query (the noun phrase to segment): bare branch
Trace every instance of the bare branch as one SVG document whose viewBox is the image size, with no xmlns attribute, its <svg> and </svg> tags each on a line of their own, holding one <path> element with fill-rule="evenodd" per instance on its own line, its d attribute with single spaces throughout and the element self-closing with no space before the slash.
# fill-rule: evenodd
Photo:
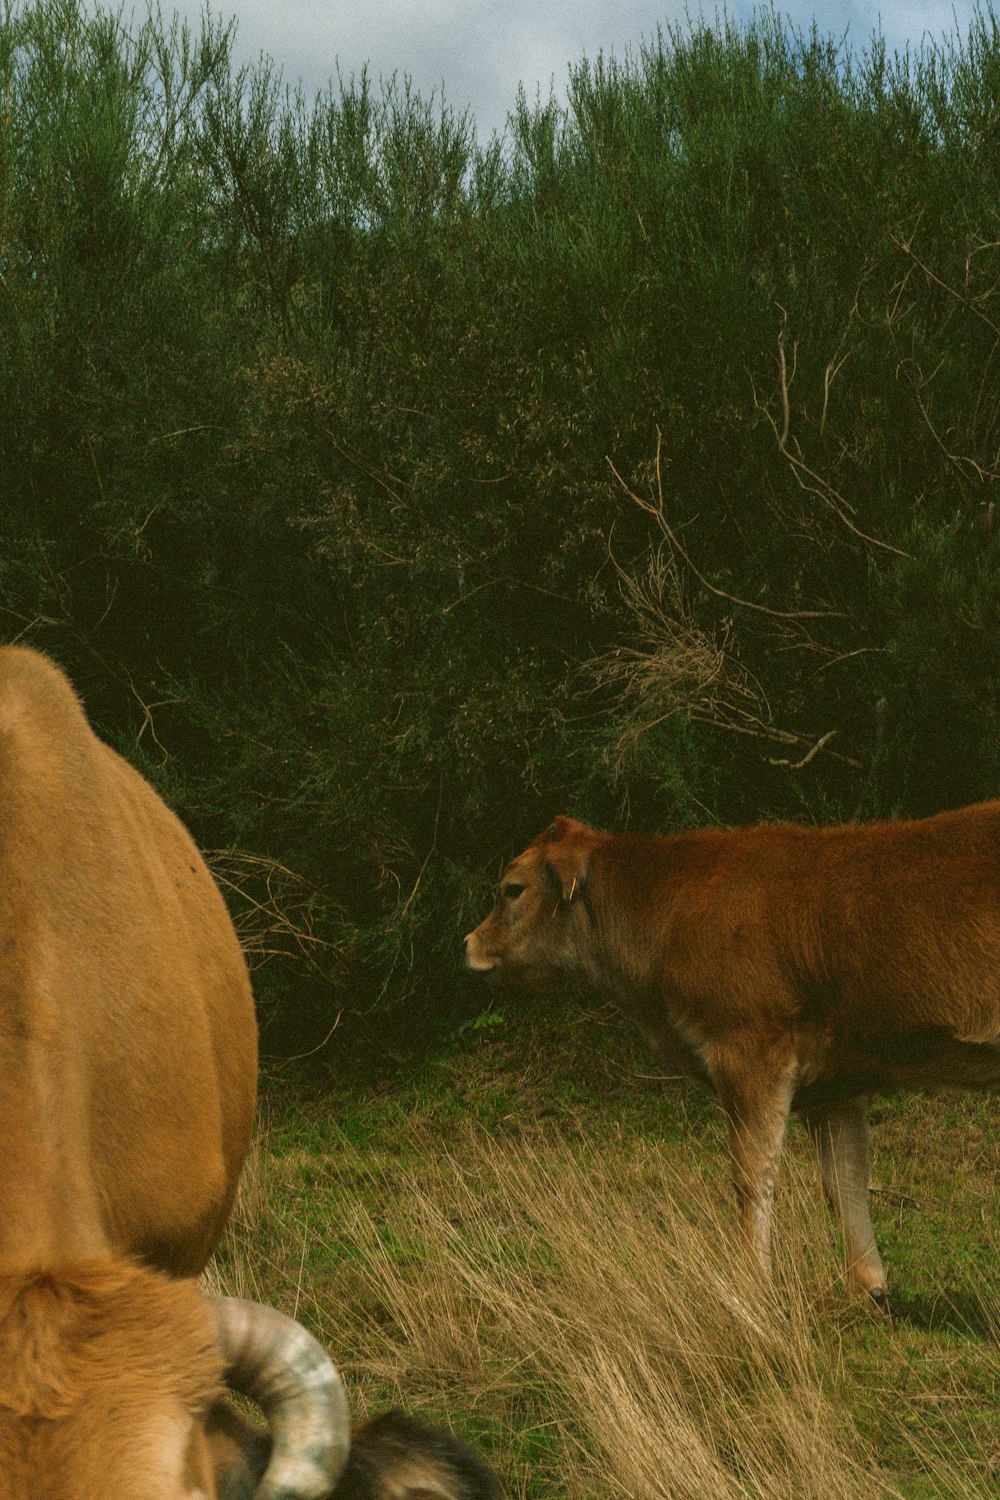
<svg viewBox="0 0 1000 1500">
<path fill-rule="evenodd" d="M 906 242 L 890 235 L 890 243 L 898 250 L 910 258 L 914 267 L 919 269 L 929 281 L 933 282 L 987 325 L 1000 340 L 1000 327 L 984 313 L 977 303 L 987 300 L 997 288 L 992 288 L 978 298 L 969 298 L 947 283 L 932 270 L 912 249 L 912 243 L 916 233 L 916 228 Z"/>
<path fill-rule="evenodd" d="M 799 485 L 805 492 L 814 494 L 825 502 L 847 528 L 862 541 L 898 556 L 909 557 L 909 553 L 860 530 L 851 519 L 849 512 L 855 513 L 855 508 L 826 480 L 807 465 L 797 452 L 793 451 L 787 425 L 779 432 L 778 423 L 766 406 L 759 399 L 751 381 L 755 406 L 765 417 L 775 434 L 779 450 L 788 462 Z M 784 328 L 778 338 L 782 410 L 787 423 L 790 408 L 784 351 Z"/>
<path fill-rule="evenodd" d="M 681 557 L 688 570 L 707 591 L 731 604 L 775 618 L 787 620 L 806 620 L 830 618 L 847 618 L 844 612 L 828 610 L 814 611 L 781 611 L 731 594 L 710 583 L 696 568 L 667 521 L 664 508 L 661 475 L 661 457 L 662 435 L 658 428 L 656 459 L 657 502 L 646 502 L 628 487 L 609 456 L 606 460 L 617 481 L 629 499 L 645 512 L 653 517 L 671 549 Z"/>
<path fill-rule="evenodd" d="M 638 579 L 627 573 L 611 555 L 622 596 L 637 625 L 635 641 L 596 658 L 584 669 L 594 689 L 612 692 L 622 724 L 612 761 L 616 776 L 640 739 L 679 712 L 690 721 L 805 753 L 800 764 L 804 764 L 831 740 L 833 731 L 818 742 L 775 724 L 763 688 L 737 659 L 732 644 L 732 622 L 726 620 L 713 635 L 695 623 L 675 554 L 663 543 L 650 557 L 645 578 Z M 851 758 L 837 753 L 837 760 L 856 766 Z"/>
<path fill-rule="evenodd" d="M 783 416 L 782 432 L 779 438 L 779 446 L 784 453 L 787 444 L 790 430 L 790 412 L 789 383 L 787 376 L 785 354 L 785 332 L 787 325 L 787 313 L 785 309 L 781 309 L 783 316 L 782 328 L 778 340 L 778 350 Z"/>
<path fill-rule="evenodd" d="M 769 759 L 770 764 L 776 766 L 787 766 L 791 769 L 800 769 L 809 763 L 819 751 L 823 749 L 837 734 L 837 730 L 831 730 L 819 738 L 806 755 L 796 762 L 792 762 L 787 759 Z"/>
</svg>

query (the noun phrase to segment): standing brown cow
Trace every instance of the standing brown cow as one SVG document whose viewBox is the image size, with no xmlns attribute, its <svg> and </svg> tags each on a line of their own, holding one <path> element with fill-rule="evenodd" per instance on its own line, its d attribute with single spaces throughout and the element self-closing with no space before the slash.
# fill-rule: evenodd
<svg viewBox="0 0 1000 1500">
<path fill-rule="evenodd" d="M 503 873 L 497 907 L 465 941 L 468 968 L 540 982 L 559 975 L 586 980 L 611 996 L 672 1065 L 715 1089 L 726 1113 L 744 1247 L 767 1267 L 774 1177 L 789 1111 L 801 1111 L 818 1148 L 824 1188 L 842 1223 L 851 1273 L 859 1289 L 881 1299 L 886 1283 L 868 1212 L 869 1155 L 865 1107 L 872 1092 L 902 1085 L 989 1085 L 1000 1081 L 1000 801 L 920 820 L 824 828 L 770 825 L 659 836 L 601 834 L 575 820 L 559 817 Z"/>
</svg>

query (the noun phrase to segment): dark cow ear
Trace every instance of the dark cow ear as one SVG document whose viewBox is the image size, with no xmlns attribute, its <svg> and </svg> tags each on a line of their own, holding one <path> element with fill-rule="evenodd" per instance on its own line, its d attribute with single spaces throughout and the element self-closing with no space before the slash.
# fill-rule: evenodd
<svg viewBox="0 0 1000 1500">
<path fill-rule="evenodd" d="M 579 820 L 563 815 L 557 815 L 541 837 L 546 843 L 555 842 L 576 834 L 583 835 L 591 835 L 594 831 Z"/>
<path fill-rule="evenodd" d="M 563 901 L 570 903 L 585 889 L 589 874 L 589 851 L 584 847 L 568 841 L 550 851 L 546 858 L 546 875 L 551 886 Z"/>
</svg>

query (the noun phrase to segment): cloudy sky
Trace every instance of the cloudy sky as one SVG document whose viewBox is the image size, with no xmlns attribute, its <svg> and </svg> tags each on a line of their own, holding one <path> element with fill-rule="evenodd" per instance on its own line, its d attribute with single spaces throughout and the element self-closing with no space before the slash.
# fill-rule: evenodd
<svg viewBox="0 0 1000 1500">
<path fill-rule="evenodd" d="M 551 83 L 562 92 L 569 64 L 602 51 L 620 56 L 664 25 L 689 13 L 715 16 L 714 0 L 604 0 L 227 0 L 212 0 L 215 14 L 238 18 L 237 60 L 252 60 L 264 51 L 280 66 L 287 82 L 301 80 L 310 96 L 324 86 L 339 66 L 345 76 L 358 72 L 367 61 L 373 75 L 408 74 L 423 95 L 443 85 L 446 99 L 457 108 L 471 107 L 481 141 L 503 126 L 521 81 L 532 98 L 538 86 L 546 96 Z M 967 30 L 973 0 L 913 0 L 880 6 L 879 0 L 794 0 L 779 7 L 797 27 L 808 28 L 814 16 L 821 31 L 861 49 L 879 27 L 891 50 Z M 754 6 L 746 0 L 729 0 L 728 13 L 737 20 L 749 16 Z M 202 10 L 201 0 L 173 0 L 173 5 L 196 21 Z"/>
</svg>

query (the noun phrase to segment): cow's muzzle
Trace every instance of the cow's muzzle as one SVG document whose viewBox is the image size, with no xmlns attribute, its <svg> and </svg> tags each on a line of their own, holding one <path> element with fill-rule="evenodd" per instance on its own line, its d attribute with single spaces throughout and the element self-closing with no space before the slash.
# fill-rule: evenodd
<svg viewBox="0 0 1000 1500">
<path fill-rule="evenodd" d="M 489 972 L 497 967 L 497 961 L 488 957 L 483 953 L 477 931 L 470 932 L 464 939 L 465 953 L 465 965 L 468 970 L 479 973 Z"/>
</svg>

